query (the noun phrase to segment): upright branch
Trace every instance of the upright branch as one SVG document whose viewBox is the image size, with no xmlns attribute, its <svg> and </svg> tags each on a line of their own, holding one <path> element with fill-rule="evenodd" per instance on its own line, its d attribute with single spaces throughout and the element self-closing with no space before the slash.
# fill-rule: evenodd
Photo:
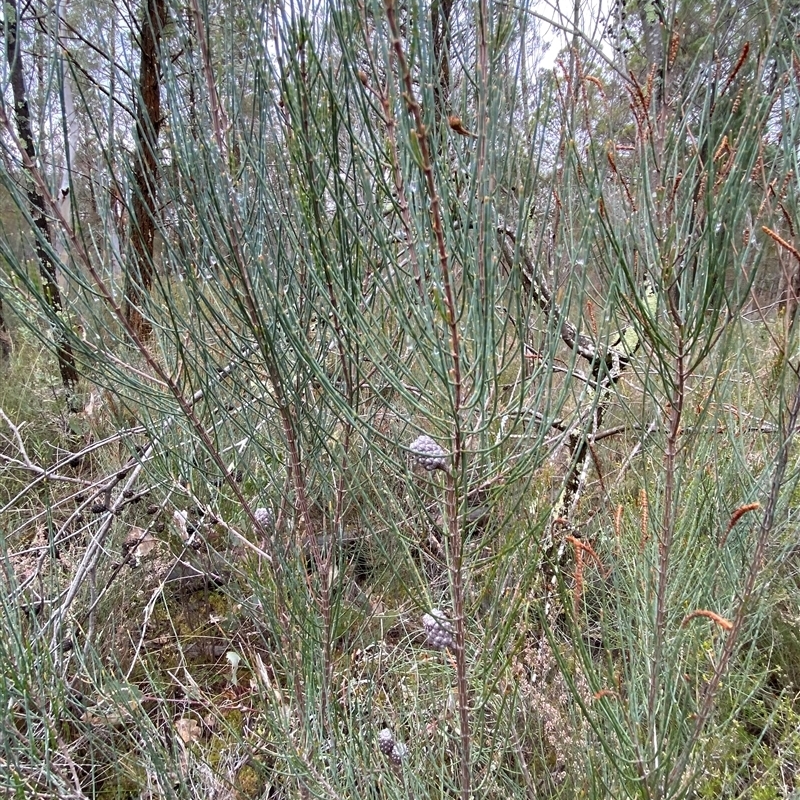
<svg viewBox="0 0 800 800">
<path fill-rule="evenodd" d="M 274 393 L 288 453 L 288 475 L 294 489 L 296 506 L 303 524 L 305 538 L 313 549 L 316 545 L 316 530 L 307 489 L 306 475 L 303 466 L 301 444 L 293 405 L 286 387 L 286 379 L 279 367 L 272 336 L 265 329 L 259 303 L 248 268 L 242 236 L 242 226 L 237 199 L 229 173 L 225 172 L 222 178 L 226 183 L 228 194 L 227 214 L 225 221 L 231 247 L 230 257 L 233 270 L 240 282 L 239 303 L 250 329 L 254 334 Z M 197 0 L 191 0 L 192 19 L 199 44 L 209 102 L 213 135 L 223 163 L 229 164 L 227 137 L 229 121 L 219 97 L 208 43 L 205 19 Z M 320 719 L 325 720 L 330 687 L 328 679 L 332 672 L 330 664 L 326 660 Z M 305 691 L 297 671 L 294 686 L 298 705 L 304 704 Z M 284 586 L 279 586 L 280 611 L 288 632 L 288 612 L 282 592 Z M 330 611 L 327 601 L 323 599 L 322 615 L 329 619 Z M 251 515 L 246 501 L 241 497 L 242 506 Z M 225 469 L 226 478 L 233 480 L 229 470 Z M 331 655 L 327 647 L 324 654 L 327 660 Z M 316 551 L 318 565 L 322 561 Z M 288 653 L 297 654 L 293 647 Z M 328 580 L 327 571 L 322 580 Z M 273 556 L 276 566 L 279 561 Z"/>
<path fill-rule="evenodd" d="M 507 270 L 519 269 L 522 286 L 544 314 L 565 345 L 589 364 L 588 374 L 580 377 L 587 383 L 585 411 L 578 411 L 576 423 L 567 430 L 567 444 L 571 455 L 569 467 L 563 481 L 563 488 L 550 513 L 550 531 L 545 550 L 550 581 L 554 579 L 567 539 L 556 540 L 555 531 L 563 529 L 570 530 L 575 512 L 586 484 L 593 457 L 593 443 L 614 397 L 614 389 L 622 377 L 631 357 L 641 347 L 641 337 L 633 323 L 618 331 L 617 337 L 609 343 L 603 343 L 579 332 L 575 325 L 567 319 L 562 309 L 556 301 L 545 277 L 525 249 L 517 245 L 513 233 L 502 227 L 498 232 L 500 240 L 501 258 Z M 647 307 L 654 313 L 657 300 L 656 292 L 648 285 L 644 292 Z M 509 241 L 514 242 L 515 248 L 510 247 Z"/>
<path fill-rule="evenodd" d="M 650 720 L 651 752 L 656 759 L 661 749 L 655 722 L 661 688 L 664 652 L 666 637 L 668 592 L 671 558 L 675 535 L 676 514 L 676 482 L 677 460 L 685 400 L 687 372 L 683 338 L 678 327 L 679 335 L 677 345 L 678 350 L 675 360 L 675 389 L 667 410 L 668 424 L 664 462 L 664 513 L 658 540 L 658 557 L 656 566 L 655 631 L 650 682 L 648 692 L 648 715 Z"/>
<path fill-rule="evenodd" d="M 449 371 L 452 405 L 452 422 L 451 437 L 452 469 L 447 472 L 445 500 L 450 555 L 449 568 L 455 623 L 456 674 L 460 729 L 460 789 L 463 800 L 469 800 L 471 791 L 469 700 L 468 694 L 465 637 L 464 596 L 462 567 L 463 557 L 463 541 L 459 511 L 459 481 L 464 467 L 463 454 L 463 435 L 461 427 L 462 386 L 461 363 L 461 347 L 457 316 L 454 278 L 446 245 L 440 199 L 434 175 L 432 154 L 427 127 L 424 123 L 421 106 L 415 95 L 411 73 L 403 48 L 393 0 L 386 0 L 385 6 L 391 37 L 391 46 L 397 60 L 406 108 L 412 119 L 414 128 L 411 135 L 416 139 L 430 207 L 430 218 L 437 249 L 445 302 L 445 320 L 449 333 L 452 366 Z"/>
<path fill-rule="evenodd" d="M 486 199 L 490 192 L 487 182 L 486 168 L 488 128 L 489 122 L 487 105 L 489 96 L 488 79 L 489 64 L 487 34 L 488 12 L 486 0 L 480 0 L 478 7 L 478 39 L 477 58 L 478 88 L 477 151 L 477 176 L 476 185 L 479 195 L 482 199 L 479 225 L 477 259 L 479 270 L 480 296 L 483 301 L 487 303 L 487 281 L 484 251 L 486 240 L 488 206 Z"/>
<path fill-rule="evenodd" d="M 415 129 L 414 133 L 421 155 L 421 163 L 430 204 L 430 214 L 439 260 L 445 297 L 447 324 L 450 334 L 453 368 L 451 374 L 455 431 L 453 457 L 455 472 L 461 471 L 461 448 L 459 422 L 461 403 L 460 346 L 456 309 L 454 282 L 445 240 L 440 198 L 436 187 L 428 133 L 422 117 L 422 109 L 414 93 L 412 79 L 402 46 L 393 0 L 386 0 L 386 10 L 392 38 L 392 46 L 396 56 L 404 89 L 403 96 L 407 109 L 413 118 Z"/>
<path fill-rule="evenodd" d="M 453 0 L 434 0 L 431 6 L 431 25 L 433 33 L 433 51 L 435 64 L 439 74 L 434 84 L 434 97 L 436 120 L 438 125 L 444 116 L 450 92 L 450 63 L 449 54 L 451 38 L 450 27 L 450 21 L 453 5 Z"/>
<path fill-rule="evenodd" d="M 35 229 L 34 246 L 42 282 L 43 296 L 52 316 L 52 328 L 62 384 L 69 394 L 73 392 L 79 378 L 71 345 L 63 322 L 61 296 L 57 278 L 57 266 L 53 253 L 50 226 L 45 210 L 45 197 L 32 179 L 26 193 Z M 23 163 L 29 174 L 35 166 L 37 157 L 31 125 L 30 112 L 23 70 L 19 32 L 18 6 L 15 0 L 6 0 L 4 7 L 6 22 L 6 50 L 14 101 L 15 120 L 23 156 Z"/>
<path fill-rule="evenodd" d="M 413 229 L 409 204 L 401 168 L 397 137 L 397 124 L 392 112 L 392 103 L 388 81 L 382 88 L 379 82 L 377 89 L 370 87 L 365 72 L 360 77 L 365 88 L 371 90 L 379 100 L 383 112 L 382 121 L 386 127 L 387 143 L 397 203 L 401 220 L 406 234 L 406 244 L 408 252 L 408 256 L 420 300 L 424 303 L 426 298 L 425 291 L 422 282 L 423 278 L 415 240 L 413 234 Z M 366 52 L 370 53 L 370 43 L 365 33 Z M 366 21 L 362 19 L 363 31 L 367 29 Z M 377 72 L 376 65 L 372 64 L 373 73 Z"/>
<path fill-rule="evenodd" d="M 135 146 L 133 177 L 134 188 L 131 223 L 131 242 L 133 250 L 133 262 L 126 271 L 125 288 L 125 316 L 139 336 L 146 338 L 150 332 L 150 323 L 143 315 L 141 310 L 152 284 L 157 205 L 156 200 L 156 187 L 158 168 L 157 152 L 159 131 L 161 125 L 159 52 L 163 28 L 166 22 L 166 0 L 146 0 L 140 31 L 140 65 L 138 95 L 136 105 Z"/>
<path fill-rule="evenodd" d="M 204 76 L 207 89 L 214 136 L 221 155 L 225 155 L 227 150 L 225 136 L 228 124 L 224 109 L 219 100 L 207 39 L 207 34 L 203 15 L 197 0 L 191 0 L 191 12 L 200 50 Z"/>
<path fill-rule="evenodd" d="M 306 487 L 306 480 L 302 465 L 301 451 L 290 401 L 277 362 L 270 337 L 265 332 L 254 288 L 246 265 L 241 233 L 241 222 L 237 212 L 237 202 L 229 180 L 229 211 L 227 230 L 231 244 L 231 259 L 242 289 L 240 295 L 248 323 L 254 332 L 274 391 L 289 454 L 289 474 L 296 494 L 297 504 L 309 538 L 314 539 L 314 529 Z M 219 100 L 211 57 L 207 42 L 207 34 L 203 15 L 197 0 L 192 0 L 191 5 L 196 37 L 200 45 L 201 56 L 209 99 L 212 129 L 217 146 L 224 162 L 228 162 L 226 136 L 229 123 L 223 107 Z"/>
<path fill-rule="evenodd" d="M 308 241 L 311 256 L 321 269 L 331 311 L 330 315 L 344 384 L 344 400 L 352 412 L 356 413 L 357 392 L 354 379 L 354 355 L 346 324 L 342 323 L 342 309 L 337 295 L 335 275 L 331 268 L 332 260 L 327 250 L 325 212 L 320 195 L 316 189 L 316 159 L 310 99 L 312 82 L 309 76 L 309 59 L 306 55 L 310 40 L 303 34 L 298 42 L 296 63 L 298 82 L 299 102 L 295 110 L 299 117 L 299 148 L 301 167 L 308 187 L 307 202 L 313 221 L 314 235 Z M 319 580 L 318 604 L 323 620 L 323 657 L 325 676 L 322 686 L 321 708 L 323 720 L 329 704 L 329 692 L 333 677 L 333 619 L 332 584 L 337 553 L 337 539 L 341 535 L 348 487 L 347 479 L 348 463 L 354 426 L 350 415 L 342 421 L 341 452 L 335 483 L 335 497 L 332 520 L 326 546 L 322 547 L 317 543 L 321 540 L 311 528 L 311 518 L 306 519 L 308 540 L 317 568 Z M 303 290 L 308 291 L 308 275 L 304 269 L 299 278 Z M 298 493 L 305 490 L 301 485 Z M 288 85 L 285 90 L 289 96 Z"/>
</svg>

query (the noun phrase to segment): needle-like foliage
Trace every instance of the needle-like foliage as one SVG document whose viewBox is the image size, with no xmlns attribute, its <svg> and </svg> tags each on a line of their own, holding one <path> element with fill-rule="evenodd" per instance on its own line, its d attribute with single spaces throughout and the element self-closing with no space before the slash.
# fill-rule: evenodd
<svg viewBox="0 0 800 800">
<path fill-rule="evenodd" d="M 13 797 L 433 797 L 746 797 L 754 786 L 791 786 L 781 755 L 796 745 L 798 675 L 786 671 L 799 644 L 789 631 L 798 612 L 789 517 L 798 478 L 793 442 L 800 412 L 795 314 L 800 266 L 794 209 L 798 171 L 796 19 L 792 7 L 709 15 L 707 28 L 688 25 L 688 9 L 642 3 L 637 24 L 607 21 L 617 50 L 569 25 L 571 45 L 551 70 L 530 74 L 542 10 L 525 4 L 380 1 L 203 5 L 158 8 L 157 36 L 146 35 L 150 3 L 122 18 L 110 7 L 82 31 L 64 9 L 37 16 L 38 53 L 53 77 L 37 100 L 52 135 L 33 160 L 4 110 L 0 180 L 17 214 L 2 220 L 3 298 L 23 353 L 70 348 L 82 379 L 51 448 L 54 426 L 30 435 L 24 397 L 0 393 L 3 456 L 0 699 L 6 718 L 0 786 Z M 56 313 L 28 256 L 32 248 L 58 267 L 63 308 Z M 138 74 L 156 82 L 158 118 L 151 117 Z M 44 237 L 30 193 L 40 198 L 53 235 Z M 64 97 L 82 128 L 76 145 Z M 620 43 L 636 36 L 642 47 L 626 53 Z"/>
</svg>

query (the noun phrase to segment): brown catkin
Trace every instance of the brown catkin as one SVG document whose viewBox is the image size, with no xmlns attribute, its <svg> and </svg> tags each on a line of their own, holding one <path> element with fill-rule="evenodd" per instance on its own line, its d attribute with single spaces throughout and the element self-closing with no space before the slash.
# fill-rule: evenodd
<svg viewBox="0 0 800 800">
<path fill-rule="evenodd" d="M 717 161 L 724 153 L 728 151 L 729 147 L 728 140 L 728 136 L 724 135 L 722 140 L 713 157 L 713 161 Z"/>
<path fill-rule="evenodd" d="M 749 41 L 744 44 L 737 62 L 728 77 L 720 95 L 724 94 L 735 78 L 745 61 L 748 55 L 750 47 Z"/>
<path fill-rule="evenodd" d="M 746 514 L 759 508 L 761 503 L 755 502 L 740 506 L 734 511 L 731 517 L 727 527 L 720 539 L 720 546 L 724 545 L 730 532 L 740 519 Z"/>
<path fill-rule="evenodd" d="M 800 252 L 791 244 L 785 240 L 778 234 L 766 226 L 762 226 L 762 231 L 772 238 L 777 244 L 786 249 L 793 255 L 796 260 L 800 263 Z"/>
<path fill-rule="evenodd" d="M 648 500 L 646 491 L 642 489 L 639 494 L 639 503 L 641 510 L 640 532 L 641 536 L 640 543 L 640 548 L 643 550 L 649 538 L 649 511 Z"/>
<path fill-rule="evenodd" d="M 601 81 L 597 77 L 593 76 L 585 76 L 585 81 L 594 84 L 598 89 L 603 97 L 605 98 L 605 94 L 604 87 Z"/>
<path fill-rule="evenodd" d="M 677 57 L 680 39 L 679 33 L 675 31 L 672 36 L 670 44 L 668 63 L 670 70 L 673 66 Z"/>
<path fill-rule="evenodd" d="M 685 617 L 681 623 L 682 627 L 687 625 L 689 621 L 695 618 L 702 617 L 709 619 L 714 622 L 726 631 L 732 630 L 733 624 L 728 620 L 722 617 L 718 614 L 712 611 L 704 609 L 700 609 L 692 612 Z"/>
</svg>

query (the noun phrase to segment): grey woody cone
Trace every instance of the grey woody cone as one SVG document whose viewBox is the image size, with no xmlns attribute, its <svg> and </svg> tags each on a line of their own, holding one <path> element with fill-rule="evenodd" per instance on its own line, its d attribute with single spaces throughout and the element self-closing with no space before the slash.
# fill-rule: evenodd
<svg viewBox="0 0 800 800">
<path fill-rule="evenodd" d="M 260 507 L 255 510 L 254 515 L 256 520 L 265 530 L 270 531 L 273 529 L 275 520 L 273 511 L 271 509 Z"/>
<path fill-rule="evenodd" d="M 378 742 L 380 750 L 387 755 L 391 754 L 396 744 L 394 737 L 391 730 L 387 728 L 383 728 L 378 734 Z"/>
<path fill-rule="evenodd" d="M 389 754 L 390 759 L 395 765 L 399 765 L 408 752 L 408 749 L 406 745 L 400 742 L 395 742 Z"/>
<path fill-rule="evenodd" d="M 431 614 L 425 614 L 422 619 L 423 626 L 427 635 L 427 643 L 432 647 L 439 649 L 445 649 L 454 645 L 454 641 L 452 624 L 439 609 L 432 609 Z"/>
<path fill-rule="evenodd" d="M 421 435 L 409 445 L 409 449 L 414 456 L 418 464 L 429 471 L 439 469 L 447 471 L 447 454 L 432 438 L 426 435 Z"/>
</svg>

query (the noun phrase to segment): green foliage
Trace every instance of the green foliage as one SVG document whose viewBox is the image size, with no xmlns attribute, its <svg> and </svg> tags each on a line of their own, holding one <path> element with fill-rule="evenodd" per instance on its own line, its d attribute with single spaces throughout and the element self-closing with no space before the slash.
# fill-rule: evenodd
<svg viewBox="0 0 800 800">
<path fill-rule="evenodd" d="M 792 202 L 797 189 L 796 24 L 789 3 L 770 16 L 649 3 L 637 5 L 639 51 L 626 62 L 587 40 L 548 74 L 531 81 L 532 8 L 480 2 L 451 8 L 441 28 L 425 2 L 266 6 L 223 4 L 214 15 L 195 2 L 171 9 L 159 56 L 162 104 L 153 285 L 138 309 L 153 329 L 147 337 L 129 323 L 120 293 L 130 273 L 136 157 L 129 157 L 136 98 L 136 34 L 110 5 L 73 40 L 69 18 L 42 29 L 40 55 L 54 79 L 36 102 L 52 136 L 35 165 L 24 163 L 8 124 L 0 179 L 23 222 L 0 236 L 3 299 L 24 327 L 2 391 L 2 706 L 7 712 L 2 791 L 21 796 L 182 797 L 777 797 L 797 788 L 784 766 L 797 746 L 797 596 L 791 521 L 798 475 L 793 439 L 798 419 L 796 299 L 775 313 L 775 275 L 796 270 Z M 32 184 L 43 193 L 64 288 L 65 313 L 55 320 L 27 260 L 35 233 L 27 192 Z M 67 335 L 80 366 L 79 412 L 61 406 L 51 324 Z M 437 608 L 453 646 L 433 648 L 421 619 Z M 69 82 L 81 128 L 78 150 L 70 150 L 64 99 Z M 56 190 L 63 162 L 73 204 L 67 214 Z M 440 448 L 428 462 L 411 445 L 422 434 Z M 377 733 L 386 727 L 405 750 L 381 752 Z"/>
</svg>

